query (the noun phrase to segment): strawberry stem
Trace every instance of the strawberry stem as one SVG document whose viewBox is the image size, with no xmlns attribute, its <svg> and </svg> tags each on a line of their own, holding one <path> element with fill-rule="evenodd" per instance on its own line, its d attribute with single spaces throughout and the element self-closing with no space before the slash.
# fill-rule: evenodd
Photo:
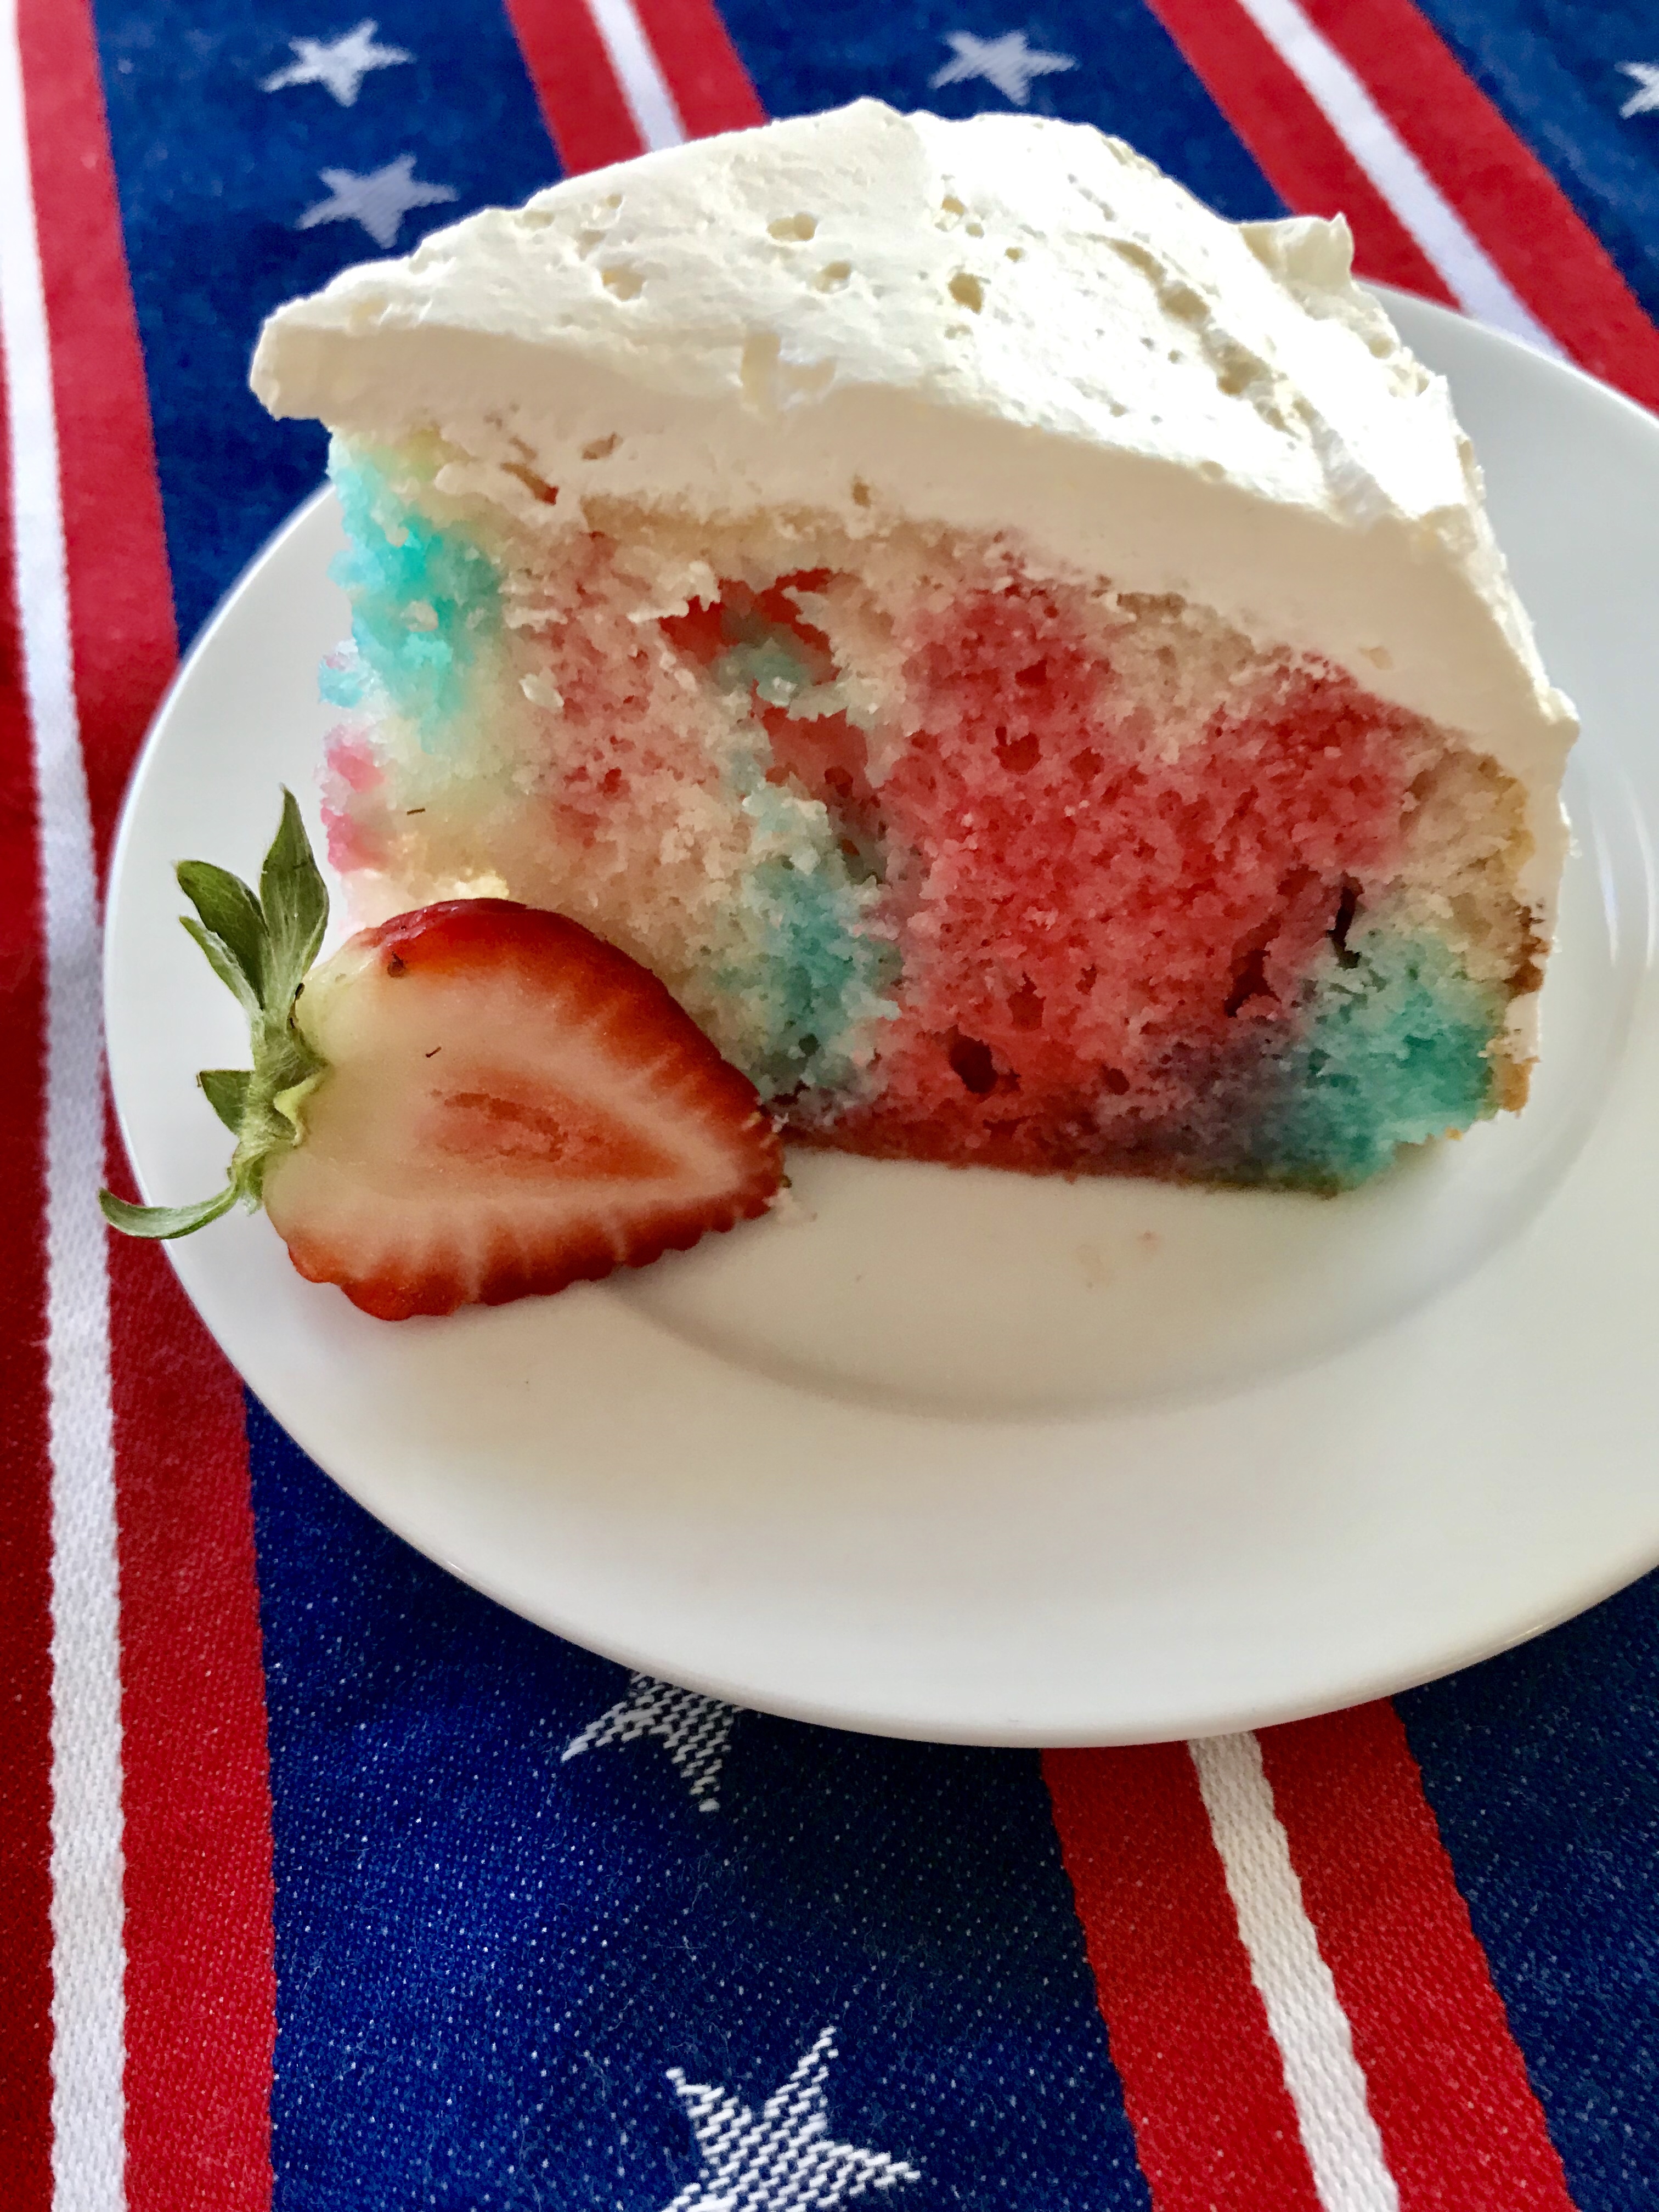
<svg viewBox="0 0 1659 2212">
<path fill-rule="evenodd" d="M 106 1189 L 100 1193 L 100 1206 L 108 1224 L 129 1235 L 162 1241 L 189 1234 L 228 1211 L 239 1196 L 234 1185 L 228 1185 L 213 1198 L 191 1205 L 175 1207 L 150 1207 L 131 1204 Z"/>
</svg>

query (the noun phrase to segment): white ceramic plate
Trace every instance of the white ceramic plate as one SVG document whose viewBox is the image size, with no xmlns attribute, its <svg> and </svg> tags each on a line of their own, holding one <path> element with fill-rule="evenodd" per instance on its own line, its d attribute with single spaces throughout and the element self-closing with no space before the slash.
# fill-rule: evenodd
<svg viewBox="0 0 1659 2212">
<path fill-rule="evenodd" d="M 1555 678 L 1578 699 L 1586 726 L 1569 787 L 1577 841 L 1545 1004 L 1546 1052 L 1531 1106 L 1343 1200 L 1034 1179 L 805 1155 L 791 1163 L 807 1218 L 760 1223 L 623 1281 L 440 1322 L 378 1324 L 296 1275 L 265 1221 L 239 1215 L 169 1250 L 188 1291 L 230 1358 L 295 1439 L 364 1505 L 435 1560 L 519 1612 L 622 1661 L 742 1704 L 860 1729 L 944 1740 L 1049 1744 L 1162 1739 L 1295 1717 L 1420 1680 L 1528 1636 L 1608 1592 L 1659 1559 L 1659 1026 L 1650 832 L 1659 817 L 1659 424 L 1591 381 L 1437 309 L 1395 301 L 1408 339 L 1447 374 L 1487 470 L 1495 516 Z M 246 1060 L 238 1012 L 178 926 L 173 862 L 204 855 L 252 874 L 275 823 L 280 781 L 308 795 L 324 725 L 313 671 L 347 626 L 326 568 L 338 524 L 323 497 L 302 509 L 230 594 L 165 702 L 136 777 L 114 864 L 107 981 L 114 1090 L 146 1196 L 180 1202 L 215 1187 L 227 1141 L 191 1080 L 198 1067 Z"/>
</svg>

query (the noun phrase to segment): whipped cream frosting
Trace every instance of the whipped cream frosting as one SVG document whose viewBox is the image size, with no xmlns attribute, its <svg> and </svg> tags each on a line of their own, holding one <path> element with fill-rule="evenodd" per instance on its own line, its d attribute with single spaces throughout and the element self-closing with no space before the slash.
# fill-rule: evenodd
<svg viewBox="0 0 1659 2212">
<path fill-rule="evenodd" d="M 842 110 L 684 145 L 556 185 L 515 210 L 489 210 L 428 238 L 410 257 L 348 269 L 319 294 L 284 305 L 264 325 L 251 380 L 266 406 L 380 445 L 434 429 L 517 505 L 526 467 L 559 491 L 543 522 L 581 526 L 586 495 L 629 497 L 714 520 L 779 507 L 827 513 L 855 537 L 900 518 L 1008 535 L 1038 568 L 1200 599 L 1256 640 L 1324 656 L 1379 695 L 1457 729 L 1529 787 L 1535 849 L 1523 892 L 1547 911 L 1565 843 L 1556 791 L 1576 726 L 1569 702 L 1549 685 L 1486 516 L 1480 471 L 1443 381 L 1413 359 L 1375 299 L 1352 282 L 1346 224 L 1310 218 L 1233 226 L 1127 147 L 1084 125 L 1010 113 L 950 122 L 863 100 Z"/>
</svg>

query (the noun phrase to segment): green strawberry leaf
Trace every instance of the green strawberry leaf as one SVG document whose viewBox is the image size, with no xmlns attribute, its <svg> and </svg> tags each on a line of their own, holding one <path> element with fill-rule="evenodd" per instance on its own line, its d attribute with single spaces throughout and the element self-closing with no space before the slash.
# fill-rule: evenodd
<svg viewBox="0 0 1659 2212">
<path fill-rule="evenodd" d="M 220 940 L 240 969 L 258 1003 L 265 1000 L 268 960 L 268 931 L 260 903 L 248 886 L 238 878 L 210 863 L 189 860 L 180 863 L 175 872 L 180 886 L 195 907 L 204 929 Z"/>
<path fill-rule="evenodd" d="M 245 1119 L 252 1073 L 252 1070 L 203 1070 L 198 1076 L 198 1083 L 222 1121 L 235 1134 L 240 1135 Z"/>
<path fill-rule="evenodd" d="M 100 1206 L 110 1224 L 129 1235 L 162 1241 L 189 1234 L 225 1213 L 236 1201 L 238 1192 L 232 1184 L 212 1198 L 190 1206 L 170 1207 L 137 1206 L 121 1199 L 106 1189 L 100 1191 Z"/>
<path fill-rule="evenodd" d="M 270 970 L 264 997 L 268 1014 L 287 1021 L 294 998 L 320 945 L 328 917 L 328 895 L 314 859 L 299 810 L 291 793 L 284 787 L 283 818 L 262 868 L 259 896 L 270 945 Z"/>
<path fill-rule="evenodd" d="M 215 972 L 237 998 L 252 1024 L 260 1019 L 264 1008 L 259 991 L 251 981 L 234 951 L 225 940 L 191 915 L 180 916 L 181 925 L 203 951 Z"/>
</svg>

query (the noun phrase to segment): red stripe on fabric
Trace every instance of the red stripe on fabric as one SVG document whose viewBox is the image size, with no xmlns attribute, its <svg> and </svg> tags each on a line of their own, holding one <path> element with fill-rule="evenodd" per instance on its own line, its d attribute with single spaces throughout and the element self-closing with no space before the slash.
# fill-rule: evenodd
<svg viewBox="0 0 1659 2212">
<path fill-rule="evenodd" d="M 266 2212 L 272 2197 L 269 2118 L 276 2019 L 271 1812 L 246 1424 L 240 1390 L 156 1248 L 112 1238 L 111 1294 L 122 1608 L 128 2042 L 127 2083 L 128 2212 Z"/>
<path fill-rule="evenodd" d="M 91 22 L 86 0 L 19 0 L 18 32 L 27 100 L 31 161 L 54 376 L 76 690 L 95 838 L 105 856 L 136 750 L 176 659 L 176 636 L 142 351 L 125 267 L 120 220 Z"/>
<path fill-rule="evenodd" d="M 1259 1732 L 1264 1765 L 1310 1919 L 1352 2032 L 1354 2047 L 1404 2212 L 1573 2212 L 1565 2176 L 1462 1897 L 1399 1717 L 1386 1700 L 1321 1719 Z"/>
<path fill-rule="evenodd" d="M 1516 293 L 1580 363 L 1650 407 L 1659 407 L 1659 334 L 1599 240 L 1543 165 L 1473 81 L 1411 0 L 1301 0 L 1310 19 L 1364 81 L 1376 101 Z"/>
<path fill-rule="evenodd" d="M 1236 0 L 1146 0 L 1284 201 L 1297 213 L 1346 216 L 1355 239 L 1355 270 L 1372 281 L 1389 283 L 1449 305 L 1456 304 L 1443 277 L 1355 160 L 1318 105 Z"/>
<path fill-rule="evenodd" d="M 52 2202 L 51 1662 L 51 1481 L 45 1352 L 45 1194 L 42 1150 L 44 1010 L 37 844 L 31 733 L 24 688 L 15 573 L 9 440 L 0 427 L 0 1155 L 7 1162 L 8 1200 L 0 1214 L 0 2133 L 8 2212 L 47 2212 Z"/>
<path fill-rule="evenodd" d="M 247 1458 L 240 1385 L 204 1334 L 160 1251 L 112 1239 L 112 1351 L 122 1633 L 126 1978 L 127 2203 L 131 2212 L 266 2212 L 271 2194 L 268 2119 L 275 2022 L 270 1799 Z M 173 666 L 174 632 L 149 413 L 87 0 L 21 0 L 19 31 L 54 372 L 77 697 L 97 833 L 106 842 L 140 737 Z"/>
<path fill-rule="evenodd" d="M 1047 1752 L 1042 1757 L 1064 1862 L 1073 1889 L 1108 2036 L 1156 2212 L 1319 2212 L 1319 2199 L 1261 1998 L 1254 1983 L 1188 1751 L 1179 1743 L 1131 1749 Z"/>
<path fill-rule="evenodd" d="M 757 125 L 767 121 L 767 114 L 719 13 L 710 0 L 635 0 L 637 12 L 690 139 Z"/>
<path fill-rule="evenodd" d="M 644 150 L 644 144 L 585 0 L 506 0 L 507 10 L 564 172 L 574 175 L 629 159 Z"/>
</svg>

